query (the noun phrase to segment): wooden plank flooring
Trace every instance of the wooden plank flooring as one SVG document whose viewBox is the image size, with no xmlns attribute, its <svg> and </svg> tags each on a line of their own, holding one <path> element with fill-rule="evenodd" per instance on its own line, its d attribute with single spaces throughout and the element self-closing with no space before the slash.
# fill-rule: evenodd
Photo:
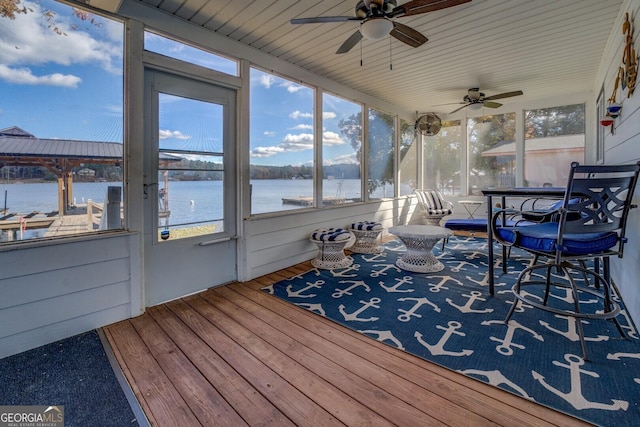
<svg viewBox="0 0 640 427">
<path fill-rule="evenodd" d="M 228 426 L 330 426 L 334 425 L 467 426 L 501 425 L 508 426 L 581 426 L 585 423 L 433 364 L 371 339 L 260 291 L 263 287 L 312 268 L 308 262 L 244 283 L 234 283 L 151 308 L 142 316 L 108 326 L 104 330 L 119 363 L 150 423 L 155 426 L 188 426 L 205 425 Z"/>
</svg>

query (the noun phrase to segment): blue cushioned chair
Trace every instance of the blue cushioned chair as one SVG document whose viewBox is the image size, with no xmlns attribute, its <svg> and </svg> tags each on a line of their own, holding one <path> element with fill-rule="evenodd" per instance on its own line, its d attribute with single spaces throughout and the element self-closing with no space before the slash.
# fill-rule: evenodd
<svg viewBox="0 0 640 427">
<path fill-rule="evenodd" d="M 445 200 L 440 192 L 436 190 L 415 190 L 415 192 L 422 215 L 428 224 L 439 226 L 441 219 L 453 213 L 453 203 Z"/>
<path fill-rule="evenodd" d="M 546 258 L 549 262 L 529 266 L 520 273 L 512 290 L 516 298 L 505 320 L 509 321 L 519 302 L 556 314 L 573 318 L 580 339 L 584 360 L 588 359 L 581 319 L 612 319 L 623 338 L 624 333 L 616 318 L 620 310 L 619 305 L 611 299 L 613 290 L 609 277 L 609 258 L 613 256 L 622 257 L 626 241 L 625 230 L 629 210 L 636 207 L 632 200 L 640 169 L 640 162 L 630 165 L 580 165 L 574 162 L 571 166 L 567 187 L 561 206 L 553 213 L 519 212 L 530 221 L 535 215 L 545 216 L 545 221 L 524 226 L 502 227 L 499 221 L 505 213 L 513 217 L 517 212 L 511 209 L 498 211 L 493 215 L 491 227 L 496 239 L 505 246 L 522 248 L 538 257 Z M 572 301 L 563 306 L 560 298 L 549 298 L 557 288 L 569 289 Z M 584 261 L 603 259 L 604 274 L 586 267 Z M 599 304 L 585 304 L 579 299 L 585 295 L 597 297 Z M 584 280 L 575 276 L 576 271 Z"/>
</svg>

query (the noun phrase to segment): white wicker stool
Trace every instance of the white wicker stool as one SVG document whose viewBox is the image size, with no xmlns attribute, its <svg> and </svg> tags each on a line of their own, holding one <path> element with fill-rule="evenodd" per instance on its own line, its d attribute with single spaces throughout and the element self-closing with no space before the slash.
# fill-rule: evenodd
<svg viewBox="0 0 640 427">
<path fill-rule="evenodd" d="M 382 224 L 370 221 L 362 221 L 350 224 L 349 230 L 355 235 L 355 242 L 350 250 L 355 253 L 362 253 L 369 254 L 382 252 L 382 248 L 378 244 L 378 238 L 383 229 Z"/>
<path fill-rule="evenodd" d="M 310 236 L 310 240 L 318 246 L 319 251 L 317 256 L 311 262 L 314 267 L 325 269 L 346 268 L 352 264 L 353 260 L 345 255 L 344 250 L 345 246 L 349 243 L 352 235 L 349 231 L 339 228 L 328 228 L 326 229 L 319 229 L 313 232 Z"/>
</svg>

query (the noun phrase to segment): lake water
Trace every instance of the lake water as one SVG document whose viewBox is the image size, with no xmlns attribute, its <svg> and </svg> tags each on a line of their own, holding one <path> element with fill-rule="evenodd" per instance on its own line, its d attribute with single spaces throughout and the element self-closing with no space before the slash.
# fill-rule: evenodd
<svg viewBox="0 0 640 427">
<path fill-rule="evenodd" d="M 192 223 L 222 218 L 223 207 L 221 203 L 222 181 L 171 181 L 169 185 L 169 205 L 171 212 L 171 224 Z M 6 193 L 6 206 L 10 212 L 26 214 L 34 211 L 49 212 L 58 210 L 57 193 L 57 183 L 27 183 L 17 184 L 0 183 L 0 209 L 4 209 Z M 252 180 L 252 213 L 259 213 L 298 209 L 304 206 L 283 204 L 282 198 L 310 197 L 313 193 L 313 180 Z M 120 185 L 112 182 L 99 182 L 85 183 L 73 183 L 73 203 L 85 205 L 90 198 L 97 203 L 103 203 L 109 186 Z M 323 181 L 323 191 L 326 197 L 343 197 L 347 199 L 361 199 L 360 180 L 350 180 L 331 179 Z M 393 185 L 380 188 L 371 196 L 376 198 L 393 196 Z"/>
</svg>

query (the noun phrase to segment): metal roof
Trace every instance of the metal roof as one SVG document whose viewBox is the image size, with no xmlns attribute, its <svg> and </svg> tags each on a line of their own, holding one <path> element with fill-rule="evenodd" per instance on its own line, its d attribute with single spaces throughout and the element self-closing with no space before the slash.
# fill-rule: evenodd
<svg viewBox="0 0 640 427">
<path fill-rule="evenodd" d="M 119 143 L 74 140 L 52 139 L 44 139 L 38 138 L 27 132 L 17 127 L 0 130 L 0 157 L 22 157 L 83 159 L 88 161 L 95 160 L 121 160 L 123 156 L 123 145 Z"/>
</svg>

